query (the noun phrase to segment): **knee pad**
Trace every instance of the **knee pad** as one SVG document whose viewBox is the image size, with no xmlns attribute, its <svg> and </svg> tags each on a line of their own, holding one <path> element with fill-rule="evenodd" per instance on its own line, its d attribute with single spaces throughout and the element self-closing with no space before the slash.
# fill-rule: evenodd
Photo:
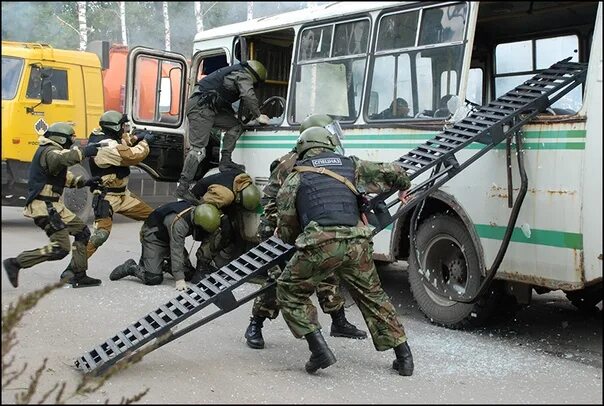
<svg viewBox="0 0 604 406">
<path fill-rule="evenodd" d="M 157 274 L 148 272 L 144 272 L 144 281 L 145 285 L 157 285 L 162 283 L 163 281 L 163 275 L 161 274 Z"/>
<path fill-rule="evenodd" d="M 68 255 L 70 251 L 65 249 L 58 245 L 52 244 L 52 247 L 49 254 L 49 260 L 52 261 L 56 260 L 60 260 L 67 256 Z"/>
<path fill-rule="evenodd" d="M 108 238 L 110 233 L 106 230 L 102 229 L 95 229 L 91 236 L 89 236 L 90 243 L 97 248 L 101 246 Z"/>
<path fill-rule="evenodd" d="M 76 242 L 80 242 L 86 245 L 90 239 L 91 235 L 91 234 L 90 230 L 88 226 L 84 226 L 84 227 L 81 231 L 74 235 L 74 236 Z"/>
</svg>

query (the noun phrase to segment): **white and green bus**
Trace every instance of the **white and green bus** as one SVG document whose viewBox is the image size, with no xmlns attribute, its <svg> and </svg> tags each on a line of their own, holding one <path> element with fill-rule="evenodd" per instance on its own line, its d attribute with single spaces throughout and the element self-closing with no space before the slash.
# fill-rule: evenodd
<svg viewBox="0 0 604 406">
<path fill-rule="evenodd" d="M 437 134 L 446 125 L 463 117 L 473 105 L 484 105 L 562 59 L 589 64 L 585 83 L 568 93 L 523 128 L 524 158 L 529 185 L 505 257 L 487 294 L 476 303 L 459 303 L 432 293 L 418 273 L 422 267 L 437 269 L 438 276 L 462 292 L 485 277 L 503 240 L 512 201 L 520 183 L 516 161 L 512 158 L 510 171 L 504 142 L 426 198 L 413 233 L 423 245 L 420 256 L 410 256 L 410 216 L 403 217 L 374 237 L 375 260 L 390 262 L 409 260 L 409 280 L 414 298 L 430 321 L 450 327 L 479 325 L 498 307 L 530 302 L 531 294 L 562 290 L 577 307 L 592 310 L 602 297 L 602 2 L 504 2 L 339 2 L 216 28 L 196 34 L 192 62 L 174 53 L 138 48 L 131 53 L 127 97 L 134 126 L 155 130 L 160 137 L 144 167 L 158 180 L 177 181 L 186 147 L 186 119 L 182 116 L 189 87 L 202 75 L 243 60 L 256 59 L 266 64 L 268 81 L 256 91 L 271 122 L 267 127 L 248 122 L 234 154 L 234 161 L 242 162 L 260 187 L 267 182 L 270 162 L 291 150 L 299 134 L 299 124 L 310 114 L 323 113 L 338 119 L 344 131 L 346 154 L 374 161 L 392 161 Z M 150 115 L 137 110 L 137 90 L 143 75 L 136 76 L 137 66 L 153 63 L 158 65 L 156 114 Z M 204 171 L 216 165 L 219 139 L 212 139 Z M 472 144 L 459 157 L 480 147 Z M 168 68 L 171 80 L 160 76 Z M 251 239 L 256 222 L 249 227 Z"/>
</svg>

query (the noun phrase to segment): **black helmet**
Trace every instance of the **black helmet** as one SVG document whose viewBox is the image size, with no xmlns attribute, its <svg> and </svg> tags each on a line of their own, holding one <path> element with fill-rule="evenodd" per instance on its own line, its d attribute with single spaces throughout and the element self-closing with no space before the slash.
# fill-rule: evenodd
<svg viewBox="0 0 604 406">
<path fill-rule="evenodd" d="M 109 110 L 102 114 L 99 121 L 99 124 L 104 131 L 113 134 L 119 134 L 121 137 L 122 124 L 129 121 L 127 115 L 113 110 Z"/>
<path fill-rule="evenodd" d="M 75 131 L 71 125 L 65 122 L 57 122 L 48 127 L 48 128 L 44 134 L 44 136 L 61 145 L 65 149 L 69 149 L 73 144 L 73 139 L 75 135 Z"/>
</svg>

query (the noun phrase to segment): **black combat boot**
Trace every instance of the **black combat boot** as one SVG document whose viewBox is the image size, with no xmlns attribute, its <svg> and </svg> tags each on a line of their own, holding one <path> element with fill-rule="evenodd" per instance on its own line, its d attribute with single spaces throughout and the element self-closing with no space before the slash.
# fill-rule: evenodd
<svg viewBox="0 0 604 406">
<path fill-rule="evenodd" d="M 414 368 L 413 357 L 407 341 L 403 343 L 394 348 L 396 358 L 393 362 L 392 367 L 399 372 L 399 375 L 407 376 L 411 376 L 413 372 Z"/>
<path fill-rule="evenodd" d="M 135 268 L 136 263 L 133 259 L 129 259 L 122 264 L 118 266 L 111 272 L 109 278 L 113 281 L 121 279 L 127 276 L 135 276 L 136 266 Z"/>
<path fill-rule="evenodd" d="M 238 169 L 242 171 L 245 171 L 245 166 L 240 164 L 234 163 L 231 158 L 231 152 L 223 151 L 222 151 L 221 155 L 221 159 L 219 163 L 219 171 L 222 172 L 226 171 L 230 169 Z"/>
<path fill-rule="evenodd" d="M 63 282 L 70 283 L 69 281 L 73 278 L 74 274 L 74 273 L 70 263 L 65 270 L 61 273 L 60 277 L 60 281 Z"/>
<path fill-rule="evenodd" d="M 357 339 L 365 339 L 367 336 L 367 332 L 357 329 L 357 327 L 348 322 L 345 316 L 344 307 L 343 307 L 338 310 L 334 312 L 329 313 L 332 318 L 332 323 L 331 328 L 330 335 L 334 337 L 343 337 Z"/>
<path fill-rule="evenodd" d="M 184 200 L 194 205 L 198 205 L 202 203 L 189 189 L 189 184 L 180 181 L 174 194 L 175 197 L 180 200 Z"/>
<path fill-rule="evenodd" d="M 13 287 L 18 287 L 18 275 L 21 268 L 16 258 L 8 258 L 2 262 L 3 264 L 9 280 Z"/>
<path fill-rule="evenodd" d="M 86 287 L 98 286 L 103 282 L 99 279 L 93 278 L 88 276 L 85 271 L 81 272 L 76 272 L 69 282 L 73 288 Z"/>
<path fill-rule="evenodd" d="M 306 334 L 305 337 L 308 343 L 309 349 L 311 352 L 311 356 L 305 365 L 305 368 L 308 373 L 315 373 L 319 368 L 324 369 L 337 362 L 335 356 L 329 348 L 322 335 L 320 329 L 313 332 Z"/>
<path fill-rule="evenodd" d="M 250 323 L 246 330 L 245 335 L 247 345 L 251 348 L 256 349 L 263 349 L 265 344 L 263 339 L 262 332 L 263 323 L 266 317 L 258 316 L 252 316 L 250 319 Z"/>
</svg>

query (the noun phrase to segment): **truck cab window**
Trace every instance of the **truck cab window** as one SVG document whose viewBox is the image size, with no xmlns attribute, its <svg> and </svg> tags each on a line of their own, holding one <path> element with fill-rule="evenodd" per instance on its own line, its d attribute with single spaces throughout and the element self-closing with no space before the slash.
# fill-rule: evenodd
<svg viewBox="0 0 604 406">
<path fill-rule="evenodd" d="M 52 83 L 53 96 L 53 100 L 68 100 L 68 91 L 67 72 L 66 70 L 50 69 L 50 79 Z M 30 74 L 26 94 L 26 98 L 31 99 L 40 99 L 41 83 L 41 68 L 38 66 L 31 66 Z"/>
<path fill-rule="evenodd" d="M 9 100 L 15 97 L 21 75 L 23 64 L 23 60 L 19 58 L 7 57 L 2 56 L 2 100 Z"/>
</svg>

